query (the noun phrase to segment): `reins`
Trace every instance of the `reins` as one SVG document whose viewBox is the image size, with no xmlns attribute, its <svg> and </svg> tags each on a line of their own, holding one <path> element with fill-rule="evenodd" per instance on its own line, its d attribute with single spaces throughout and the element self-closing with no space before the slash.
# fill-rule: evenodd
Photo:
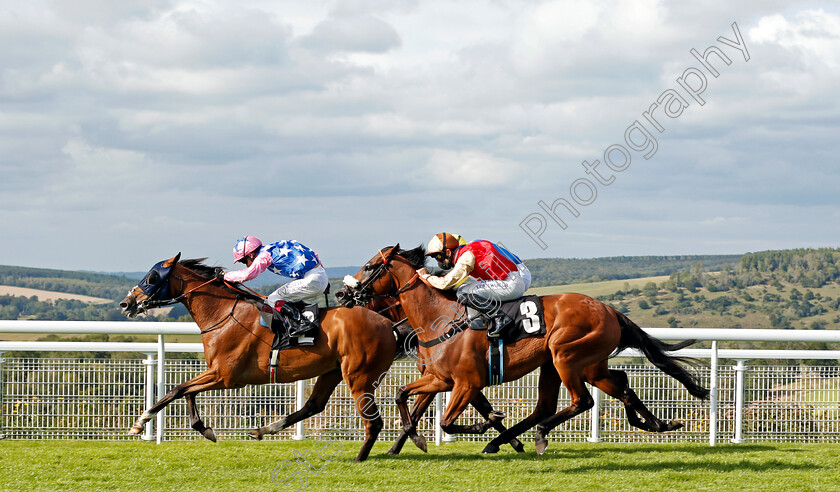
<svg viewBox="0 0 840 492">
<path fill-rule="evenodd" d="M 455 320 L 451 320 L 452 327 L 437 338 L 425 342 L 418 340 L 418 344 L 423 347 L 432 347 L 448 341 L 456 335 L 464 331 L 466 324 Z M 419 273 L 416 272 L 403 286 L 398 288 L 395 292 L 383 295 L 368 294 L 371 299 L 397 299 L 396 303 L 376 312 L 381 313 L 401 305 L 401 301 L 398 299 L 399 295 L 405 292 L 412 287 L 414 283 L 419 277 Z M 358 288 L 359 291 L 369 288 L 379 277 L 383 271 L 387 272 L 390 276 L 394 285 L 398 284 L 396 279 L 389 267 L 389 258 L 384 255 L 381 249 L 378 251 L 383 261 L 376 271 L 367 278 Z M 392 326 L 395 327 L 407 321 L 407 317 Z"/>
<path fill-rule="evenodd" d="M 241 322 L 235 318 L 234 313 L 239 301 L 249 296 L 249 293 L 259 298 L 266 299 L 266 296 L 260 294 L 247 286 L 232 284 L 222 279 L 222 283 L 235 294 L 234 302 L 230 311 L 225 317 L 213 325 L 200 331 L 202 335 L 217 329 L 226 321 L 230 318 L 264 344 L 271 346 L 271 343 L 264 340 Z M 194 287 L 171 299 L 165 300 L 147 300 L 143 302 L 146 309 L 170 306 L 182 302 L 190 295 L 202 288 L 216 281 L 218 278 L 212 278 Z M 174 277 L 182 282 L 186 279 L 176 276 Z M 197 275 L 188 269 L 192 275 Z"/>
</svg>

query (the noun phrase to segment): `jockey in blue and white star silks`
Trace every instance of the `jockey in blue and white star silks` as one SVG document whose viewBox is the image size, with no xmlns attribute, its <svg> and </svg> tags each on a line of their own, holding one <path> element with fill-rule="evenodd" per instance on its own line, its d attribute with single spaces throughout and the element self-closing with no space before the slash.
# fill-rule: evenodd
<svg viewBox="0 0 840 492">
<path fill-rule="evenodd" d="M 300 313 L 285 304 L 288 302 L 302 302 L 306 304 L 314 304 L 329 284 L 328 276 L 317 255 L 310 249 L 295 240 L 284 240 L 265 245 L 255 236 L 246 236 L 236 242 L 234 249 L 234 261 L 245 263 L 248 268 L 225 273 L 224 280 L 233 283 L 239 283 L 254 279 L 264 271 L 269 270 L 276 274 L 294 279 L 282 286 L 267 297 L 267 304 L 278 311 L 289 311 L 293 318 L 300 319 Z"/>
</svg>

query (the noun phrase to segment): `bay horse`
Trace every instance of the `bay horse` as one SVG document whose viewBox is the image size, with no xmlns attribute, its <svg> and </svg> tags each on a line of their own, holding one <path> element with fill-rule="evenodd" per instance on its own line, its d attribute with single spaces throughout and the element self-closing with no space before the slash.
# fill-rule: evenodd
<svg viewBox="0 0 840 492">
<path fill-rule="evenodd" d="M 620 312 L 588 296 L 574 293 L 541 296 L 547 332 L 544 336 L 526 338 L 504 346 L 503 382 L 514 381 L 540 367 L 539 394 L 535 410 L 526 418 L 492 440 L 484 449 L 483 453 L 496 453 L 501 444 L 536 426 L 536 451 L 541 456 L 548 445 L 547 434 L 558 425 L 591 408 L 595 402 L 583 383 L 587 382 L 624 403 L 630 425 L 652 432 L 664 432 L 682 428 L 681 422 L 660 420 L 647 409 L 629 385 L 626 372 L 608 369 L 607 361 L 611 354 L 630 347 L 638 349 L 658 368 L 678 381 L 695 397 L 706 400 L 709 393 L 683 365 L 684 360 L 665 354 L 693 344 L 693 339 L 670 345 L 650 336 Z M 454 424 L 468 402 L 488 384 L 488 342 L 485 332 L 465 329 L 459 321 L 465 311 L 451 293 L 437 290 L 424 282 L 416 270 L 423 268 L 425 256 L 423 246 L 410 250 L 402 250 L 397 245 L 379 251 L 343 288 L 342 303 L 351 306 L 373 296 L 398 298 L 419 340 L 418 355 L 428 361 L 422 377 L 401 389 L 396 398 L 405 431 L 410 432 L 417 426 L 408 413 L 407 400 L 409 396 L 452 391 L 451 399 L 441 419 L 441 426 L 447 433 L 484 433 L 490 425 L 488 421 L 468 426 Z M 561 382 L 567 389 L 572 400 L 569 406 L 556 413 Z"/>
<path fill-rule="evenodd" d="M 269 361 L 273 332 L 261 324 L 258 305 L 263 299 L 217 278 L 218 269 L 202 264 L 203 259 L 179 261 L 180 253 L 174 257 L 156 264 L 144 278 L 119 304 L 124 315 L 133 318 L 151 308 L 180 302 L 184 305 L 200 328 L 207 370 L 192 379 L 176 386 L 138 418 L 128 433 L 132 435 L 141 433 L 146 423 L 159 411 L 177 398 L 186 397 L 192 428 L 215 443 L 215 432 L 203 423 L 196 409 L 195 395 L 202 392 L 217 389 L 236 389 L 251 384 L 265 384 L 270 382 Z M 394 360 L 396 346 L 389 319 L 367 309 L 338 307 L 319 310 L 320 332 L 313 346 L 288 348 L 279 352 L 279 363 L 275 376 L 276 382 L 289 382 L 318 377 L 308 400 L 301 409 L 278 421 L 249 432 L 252 437 L 260 439 L 267 434 L 274 434 L 298 422 L 323 411 L 333 391 L 343 378 L 352 395 L 365 427 L 365 439 L 356 459 L 357 463 L 366 459 L 383 426 L 383 422 L 373 397 L 376 388 Z"/>
<path fill-rule="evenodd" d="M 369 297 L 363 305 L 368 308 L 386 316 L 394 322 L 393 328 L 397 342 L 397 358 L 404 357 L 416 352 L 418 345 L 417 337 L 406 316 L 398 299 L 375 295 Z M 396 441 L 387 454 L 398 455 L 408 438 L 423 452 L 427 452 L 427 444 L 425 438 L 416 432 L 416 425 L 423 417 L 426 411 L 433 401 L 437 393 L 427 393 L 418 395 L 411 410 L 410 419 L 416 424 L 411 430 L 401 429 Z M 479 391 L 470 403 L 497 431 L 502 432 L 508 430 L 500 421 L 505 417 L 503 413 L 495 411 L 483 393 Z M 524 452 L 524 445 L 515 437 L 508 442 L 515 451 L 520 453 Z M 336 293 L 337 300 L 341 301 L 348 292 L 341 290 Z M 422 375 L 426 367 L 421 360 L 417 360 L 418 369 Z"/>
</svg>

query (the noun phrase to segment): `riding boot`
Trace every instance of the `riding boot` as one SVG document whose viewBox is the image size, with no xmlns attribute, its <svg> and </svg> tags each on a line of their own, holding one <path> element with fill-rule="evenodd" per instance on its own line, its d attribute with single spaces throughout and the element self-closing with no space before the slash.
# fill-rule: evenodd
<svg viewBox="0 0 840 492">
<path fill-rule="evenodd" d="M 462 294 L 457 297 L 458 302 L 467 307 L 467 322 L 470 328 L 474 330 L 483 330 L 488 328 L 492 319 L 491 314 L 497 307 L 493 301 L 485 297 L 474 294 Z"/>
<path fill-rule="evenodd" d="M 504 329 L 512 320 L 508 315 L 503 312 L 499 311 L 493 319 L 492 325 L 487 334 L 488 338 L 494 338 L 499 337 Z"/>
<path fill-rule="evenodd" d="M 299 336 L 310 330 L 314 326 L 306 317 L 302 315 L 301 310 L 296 306 L 286 301 L 281 307 L 280 312 L 288 322 L 287 326 L 289 337 L 295 337 Z"/>
</svg>

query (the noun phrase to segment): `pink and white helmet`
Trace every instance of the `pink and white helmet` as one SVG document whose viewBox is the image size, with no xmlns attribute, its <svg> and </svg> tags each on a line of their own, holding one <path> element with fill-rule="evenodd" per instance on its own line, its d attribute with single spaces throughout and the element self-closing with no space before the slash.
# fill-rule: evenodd
<svg viewBox="0 0 840 492">
<path fill-rule="evenodd" d="M 240 262 L 245 256 L 262 247 L 262 242 L 256 236 L 245 236 L 237 241 L 233 250 L 235 262 Z"/>
</svg>

